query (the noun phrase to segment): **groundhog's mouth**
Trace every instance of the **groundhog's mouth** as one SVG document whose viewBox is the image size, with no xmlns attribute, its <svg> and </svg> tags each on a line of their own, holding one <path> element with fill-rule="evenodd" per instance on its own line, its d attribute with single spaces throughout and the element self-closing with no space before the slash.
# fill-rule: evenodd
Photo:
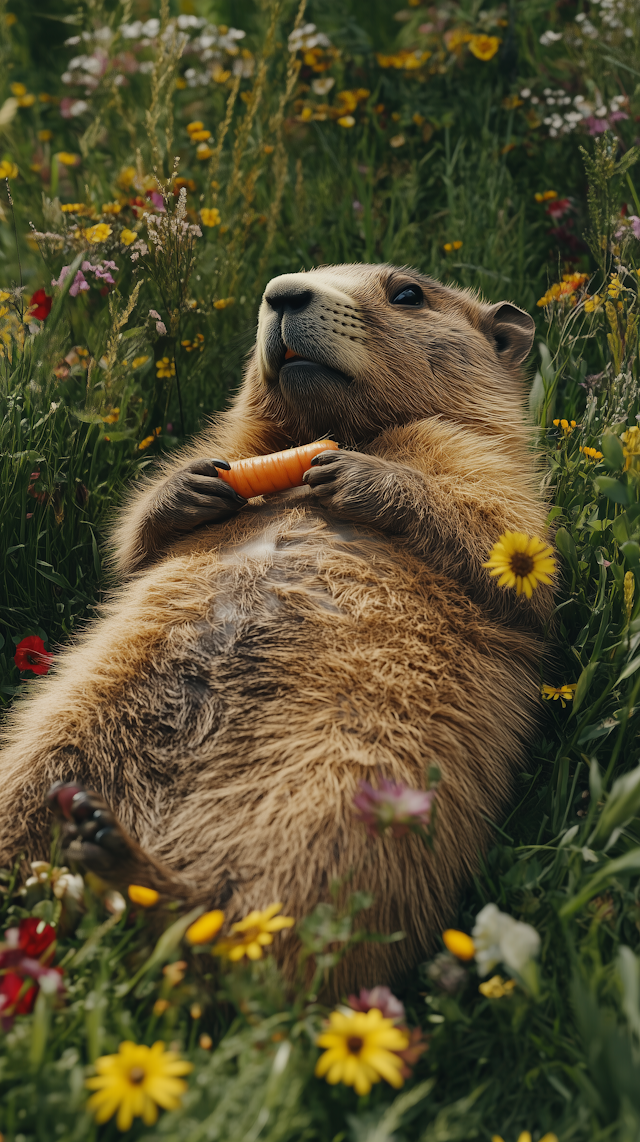
<svg viewBox="0 0 640 1142">
<path fill-rule="evenodd" d="M 279 375 L 280 381 L 286 383 L 293 380 L 303 383 L 307 381 L 311 383 L 322 379 L 336 381 L 342 384 L 349 384 L 353 379 L 341 371 L 323 362 L 316 361 L 287 348 Z"/>
</svg>

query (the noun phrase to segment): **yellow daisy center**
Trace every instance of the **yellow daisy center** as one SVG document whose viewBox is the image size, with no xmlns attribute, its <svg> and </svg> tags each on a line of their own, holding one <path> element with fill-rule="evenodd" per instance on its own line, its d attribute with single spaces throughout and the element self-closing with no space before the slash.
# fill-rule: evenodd
<svg viewBox="0 0 640 1142">
<path fill-rule="evenodd" d="M 526 552 L 520 551 L 516 551 L 512 553 L 510 561 L 512 571 L 516 576 L 525 577 L 529 575 L 534 570 L 534 561 L 531 555 Z"/>
<path fill-rule="evenodd" d="M 139 1066 L 133 1066 L 129 1072 L 129 1080 L 132 1084 L 137 1085 L 141 1084 L 144 1080 L 146 1076 L 145 1070 Z"/>
<path fill-rule="evenodd" d="M 347 1050 L 352 1054 L 356 1055 L 360 1053 L 364 1045 L 364 1040 L 358 1036 L 350 1036 L 346 1041 Z"/>
</svg>

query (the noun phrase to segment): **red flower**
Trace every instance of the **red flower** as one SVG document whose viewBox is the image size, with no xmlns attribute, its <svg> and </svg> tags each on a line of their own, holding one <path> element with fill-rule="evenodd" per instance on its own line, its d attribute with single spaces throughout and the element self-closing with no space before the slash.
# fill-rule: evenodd
<svg viewBox="0 0 640 1142">
<path fill-rule="evenodd" d="M 25 638 L 17 645 L 14 660 L 19 670 L 29 670 L 36 674 L 48 674 L 54 655 L 46 651 L 44 643 L 40 637 L 33 635 Z"/>
<path fill-rule="evenodd" d="M 42 321 L 46 320 L 51 310 L 53 297 L 47 295 L 44 289 L 38 289 L 32 296 L 30 300 L 30 316 Z"/>
<path fill-rule="evenodd" d="M 0 982 L 0 1016 L 5 1020 L 19 1014 L 27 1014 L 31 1012 L 36 998 L 38 987 L 32 984 L 25 987 L 26 982 L 23 977 L 14 972 L 7 972 Z M 25 989 L 20 997 L 20 993 L 23 988 Z"/>
<path fill-rule="evenodd" d="M 43 953 L 48 949 L 56 939 L 56 932 L 52 926 L 36 917 L 28 917 L 20 921 L 19 928 L 18 946 L 25 955 L 35 958 L 41 958 Z M 55 949 L 51 949 L 50 954 L 44 960 L 50 959 Z"/>
<path fill-rule="evenodd" d="M 562 199 L 558 199 L 548 204 L 545 209 L 546 212 L 552 219 L 557 220 L 561 219 L 566 213 L 572 209 L 572 205 L 569 198 Z"/>
</svg>

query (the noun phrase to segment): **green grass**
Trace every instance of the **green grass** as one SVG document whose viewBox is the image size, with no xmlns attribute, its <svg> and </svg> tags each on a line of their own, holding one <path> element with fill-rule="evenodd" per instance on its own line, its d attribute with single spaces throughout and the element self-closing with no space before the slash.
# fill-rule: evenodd
<svg viewBox="0 0 640 1142">
<path fill-rule="evenodd" d="M 315 71 L 285 48 L 296 15 L 293 6 L 196 3 L 195 14 L 246 29 L 255 74 L 193 88 L 175 85 L 194 59 L 165 59 L 148 73 L 129 73 L 127 85 L 113 86 L 108 68 L 91 95 L 59 79 L 68 59 L 86 49 L 63 39 L 126 18 L 114 3 L 73 8 L 57 0 L 46 7 L 7 5 L 19 18 L 3 32 L 1 110 L 17 81 L 30 93 L 85 98 L 90 106 L 76 118 L 63 118 L 56 103 L 40 101 L 2 113 L 0 159 L 20 168 L 11 183 L 16 223 L 2 191 L 0 288 L 18 290 L 3 301 L 0 373 L 0 695 L 7 706 L 29 677 L 14 664 L 15 644 L 34 633 L 53 651 L 92 615 L 109 584 L 102 558 L 109 518 L 132 479 L 224 403 L 239 382 L 262 291 L 271 275 L 336 261 L 406 262 L 439 278 L 522 304 L 539 319 L 531 396 L 562 577 L 540 684 L 578 684 L 572 703 L 548 702 L 508 819 L 495 822 L 494 841 L 460 907 L 458 926 L 468 932 L 487 901 L 536 928 L 542 938 L 540 958 L 502 999 L 483 996 L 472 964 L 453 993 L 442 986 L 447 959 L 422 965 L 398 987 L 410 1026 L 422 1028 L 429 1045 L 400 1093 L 381 1082 L 365 1097 L 314 1077 L 317 1036 L 327 1013 L 308 987 L 285 988 L 270 957 L 248 968 L 197 954 L 174 987 L 162 968 L 185 957 L 182 919 L 168 911 L 162 940 L 144 912 L 110 915 L 94 883 L 74 917 L 45 884 L 18 893 L 17 870 L 2 875 L 4 928 L 31 914 L 56 924 L 66 992 L 57 1004 L 45 995 L 0 1038 L 0 1130 L 7 1142 L 68 1142 L 121 1137 L 114 1122 L 98 1128 L 86 1108 L 85 1078 L 96 1060 L 126 1040 L 173 1043 L 194 1065 L 182 1105 L 147 1127 L 138 1119 L 127 1136 L 188 1141 L 451 1142 L 554 1132 L 561 1142 L 631 1142 L 640 1134 L 639 768 L 640 650 L 640 458 L 622 435 L 638 425 L 638 244 L 631 230 L 619 237 L 620 211 L 640 216 L 633 142 L 640 27 L 633 5 L 621 13 L 630 37 L 600 22 L 597 36 L 539 45 L 542 32 L 569 27 L 576 10 L 531 0 L 503 10 L 453 4 L 439 15 L 422 6 L 395 14 L 383 3 L 313 4 L 305 13 L 331 40 L 329 71 Z M 178 154 L 191 223 L 202 206 L 219 208 L 222 223 L 172 254 L 132 264 L 119 232 L 139 224 L 129 199 L 150 189 L 154 164 L 165 186 Z M 582 128 L 554 139 L 522 88 L 542 99 L 545 86 L 605 102 L 628 90 L 627 115 L 600 144 Z M 68 295 L 75 268 L 38 334 L 17 332 L 24 303 L 67 265 L 85 258 L 116 261 L 115 288 Z M 300 925 L 305 949 L 322 966 L 350 945 L 352 918 L 327 905 Z M 572 270 L 593 275 L 587 290 L 607 301 L 588 313 L 581 302 L 535 306 L 549 284 Z M 95 223 L 60 212 L 60 201 L 95 207 L 120 200 L 107 241 L 93 247 L 70 231 Z M 460 27 L 503 37 L 502 49 L 488 62 L 447 50 L 444 32 Z M 333 118 L 304 120 L 304 108 L 365 88 L 347 128 Z M 417 47 L 433 54 L 416 72 L 378 65 L 375 53 Z M 185 126 L 198 119 L 212 130 L 214 156 L 200 162 Z M 571 201 L 556 223 L 534 195 L 552 189 Z M 39 230 L 65 234 L 65 246 L 28 242 L 28 220 Z M 329 74 L 336 82 L 328 95 L 313 96 L 310 82 Z M 80 156 L 77 166 L 57 168 L 50 156 L 64 150 Z M 178 379 L 158 377 L 155 361 L 173 358 Z M 121 171 L 138 165 L 140 182 L 127 188 Z M 561 417 L 578 424 L 568 436 L 552 423 Z M 148 310 L 158 309 L 168 332 L 159 334 Z M 127 21 L 156 14 L 135 3 Z M 596 463 L 579 450 L 586 445 L 604 453 Z M 181 345 L 203 336 L 203 352 Z M 85 353 L 60 367 L 75 345 Z M 132 46 L 114 41 L 109 55 Z"/>
</svg>

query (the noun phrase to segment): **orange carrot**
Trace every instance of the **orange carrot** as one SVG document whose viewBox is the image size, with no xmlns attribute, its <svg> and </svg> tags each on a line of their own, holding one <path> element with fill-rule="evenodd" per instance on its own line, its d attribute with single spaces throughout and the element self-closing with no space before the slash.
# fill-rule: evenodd
<svg viewBox="0 0 640 1142">
<path fill-rule="evenodd" d="M 231 462 L 231 471 L 218 470 L 218 475 L 233 487 L 236 492 L 248 499 L 257 496 L 301 486 L 303 482 L 303 475 L 309 468 L 312 459 L 325 450 L 337 450 L 338 446 L 333 440 L 321 440 L 310 444 L 272 454 L 257 456 Z"/>
</svg>

